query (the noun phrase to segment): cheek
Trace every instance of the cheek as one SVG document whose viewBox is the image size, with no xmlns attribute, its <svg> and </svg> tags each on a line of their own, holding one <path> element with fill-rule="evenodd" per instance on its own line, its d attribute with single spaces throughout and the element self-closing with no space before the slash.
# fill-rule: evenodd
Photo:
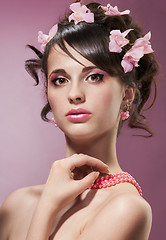
<svg viewBox="0 0 166 240">
<path fill-rule="evenodd" d="M 103 107 L 102 108 L 106 110 L 107 108 L 107 110 L 114 106 L 116 104 L 115 100 L 116 102 L 116 97 L 112 90 L 107 89 L 106 91 L 101 91 L 96 97 L 98 104 L 99 104 Z"/>
<path fill-rule="evenodd" d="M 102 93 L 100 96 L 102 102 L 104 106 L 109 106 L 111 103 L 113 99 L 113 95 L 112 92 L 107 90 L 107 91 Z"/>
<path fill-rule="evenodd" d="M 57 109 L 58 104 L 59 105 L 58 101 L 59 103 L 59 99 L 57 95 L 58 94 L 53 93 L 53 91 L 48 90 L 47 94 L 47 98 L 51 108 L 54 113 L 55 109 Z"/>
<path fill-rule="evenodd" d="M 121 93 L 121 88 L 120 88 L 117 86 L 109 86 L 105 89 L 100 89 L 100 90 L 96 96 L 96 100 L 97 100 L 95 104 L 96 108 L 100 109 L 100 113 L 102 117 L 105 116 L 105 121 L 107 118 L 109 122 L 111 118 L 113 120 L 116 120 L 119 115 L 122 98 Z"/>
<path fill-rule="evenodd" d="M 54 96 L 49 93 L 48 92 L 47 97 L 48 101 L 51 107 L 52 108 L 55 104 L 56 100 L 55 96 Z"/>
</svg>

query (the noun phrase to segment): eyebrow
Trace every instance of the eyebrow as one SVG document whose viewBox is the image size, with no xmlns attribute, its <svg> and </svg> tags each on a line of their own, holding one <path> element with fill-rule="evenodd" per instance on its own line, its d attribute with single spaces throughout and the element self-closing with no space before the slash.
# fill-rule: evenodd
<svg viewBox="0 0 166 240">
<path fill-rule="evenodd" d="M 89 71 L 98 67 L 95 66 L 91 66 L 83 68 L 82 73 Z"/>
<path fill-rule="evenodd" d="M 54 73 L 58 73 L 67 74 L 65 70 L 63 69 L 55 69 L 57 70 L 53 70 L 49 76 L 49 77 Z M 82 73 L 84 73 L 96 68 L 98 67 L 95 66 L 88 66 L 90 67 L 86 67 L 82 69 Z"/>
</svg>

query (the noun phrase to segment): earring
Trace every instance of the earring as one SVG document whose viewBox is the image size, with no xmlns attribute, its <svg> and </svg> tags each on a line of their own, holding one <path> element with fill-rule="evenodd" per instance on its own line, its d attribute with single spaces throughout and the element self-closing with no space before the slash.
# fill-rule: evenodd
<svg viewBox="0 0 166 240">
<path fill-rule="evenodd" d="M 55 127 L 58 127 L 54 118 L 51 118 L 51 123 L 53 123 Z"/>
<path fill-rule="evenodd" d="M 130 115 L 129 112 L 130 111 L 125 111 L 125 112 L 121 110 L 120 112 L 122 119 L 123 120 L 124 120 L 128 119 Z"/>
<path fill-rule="evenodd" d="M 123 106 L 123 110 L 120 110 L 120 115 L 121 113 L 122 120 L 124 120 L 128 119 L 130 115 L 129 111 L 130 109 L 131 103 L 128 103 Z"/>
</svg>

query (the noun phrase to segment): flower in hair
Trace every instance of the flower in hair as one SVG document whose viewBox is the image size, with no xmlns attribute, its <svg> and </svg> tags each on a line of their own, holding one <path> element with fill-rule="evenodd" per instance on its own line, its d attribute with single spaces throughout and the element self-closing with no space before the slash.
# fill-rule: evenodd
<svg viewBox="0 0 166 240">
<path fill-rule="evenodd" d="M 109 33 L 111 34 L 110 37 L 109 48 L 110 52 L 115 52 L 120 53 L 122 51 L 122 47 L 123 47 L 129 43 L 129 40 L 124 37 L 133 29 L 129 29 L 121 33 L 121 31 L 119 30 L 113 30 Z"/>
<path fill-rule="evenodd" d="M 57 24 L 53 26 L 50 30 L 48 35 L 45 34 L 41 31 L 38 32 L 38 41 L 41 45 L 41 49 L 44 51 L 46 45 L 56 34 L 58 30 L 58 26 Z"/>
<path fill-rule="evenodd" d="M 80 23 L 78 22 L 84 21 L 88 23 L 93 23 L 94 21 L 94 14 L 84 5 L 81 6 L 80 2 L 76 2 L 78 3 L 74 3 L 70 5 L 70 9 L 74 12 L 69 16 L 69 21 L 70 23 L 73 19 L 75 23 L 75 24 Z"/>
<path fill-rule="evenodd" d="M 129 51 L 128 50 L 124 56 L 122 61 L 121 64 L 123 68 L 125 73 L 132 71 L 133 67 L 139 67 L 138 63 L 140 59 L 141 58 L 145 55 L 143 54 L 148 54 L 153 52 L 153 50 L 150 43 L 151 34 L 149 31 L 144 37 L 137 39 L 131 49 Z"/>
<path fill-rule="evenodd" d="M 130 14 L 130 10 L 126 10 L 122 12 L 118 11 L 118 10 L 117 6 L 113 7 L 109 4 L 108 3 L 106 7 L 104 6 L 100 6 L 105 12 L 106 15 L 112 16 L 116 16 Z"/>
</svg>

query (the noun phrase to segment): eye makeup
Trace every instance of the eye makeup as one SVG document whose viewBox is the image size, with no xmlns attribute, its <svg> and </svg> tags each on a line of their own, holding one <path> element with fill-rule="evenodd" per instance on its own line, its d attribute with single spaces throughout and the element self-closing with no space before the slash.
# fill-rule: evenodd
<svg viewBox="0 0 166 240">
<path fill-rule="evenodd" d="M 52 78 L 54 79 L 50 81 L 56 86 L 63 86 L 67 84 L 68 81 L 69 83 L 69 80 L 63 77 L 54 77 L 56 78 Z"/>
<path fill-rule="evenodd" d="M 105 74 L 94 73 L 92 74 L 90 74 L 86 79 L 86 81 L 93 82 L 91 83 L 95 82 L 98 83 L 102 81 L 103 81 L 104 75 Z"/>
<path fill-rule="evenodd" d="M 98 67 L 92 66 L 94 67 L 89 67 L 83 68 L 81 74 L 79 74 L 79 78 L 86 82 L 93 83 L 98 83 L 102 82 L 104 78 L 107 73 L 106 74 L 103 70 L 96 68 Z M 49 76 L 49 81 L 55 86 L 63 86 L 70 82 L 71 76 L 63 69 L 58 69 L 51 72 L 51 74 Z"/>
</svg>

